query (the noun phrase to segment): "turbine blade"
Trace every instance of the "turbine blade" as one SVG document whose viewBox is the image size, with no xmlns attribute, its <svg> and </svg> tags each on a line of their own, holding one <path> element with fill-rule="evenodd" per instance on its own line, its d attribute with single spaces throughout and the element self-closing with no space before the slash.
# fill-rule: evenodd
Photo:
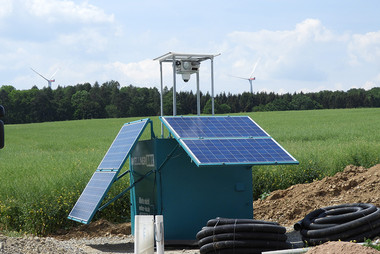
<svg viewBox="0 0 380 254">
<path fill-rule="evenodd" d="M 239 77 L 240 76 L 228 75 L 235 78 L 237 78 L 247 80 L 249 80 L 249 78 Z"/>
<path fill-rule="evenodd" d="M 51 81 L 57 72 L 58 72 L 59 68 L 53 73 L 53 74 L 50 78 Z M 53 80 L 53 82 L 54 82 L 54 81 Z"/>
<path fill-rule="evenodd" d="M 250 78 L 252 78 L 256 68 L 258 64 L 261 59 L 261 57 L 260 57 L 255 64 L 251 73 Z"/>
<path fill-rule="evenodd" d="M 49 82 L 49 80 L 42 75 L 36 71 L 34 69 L 30 68 L 31 70 L 40 76 L 44 79 Z"/>
</svg>

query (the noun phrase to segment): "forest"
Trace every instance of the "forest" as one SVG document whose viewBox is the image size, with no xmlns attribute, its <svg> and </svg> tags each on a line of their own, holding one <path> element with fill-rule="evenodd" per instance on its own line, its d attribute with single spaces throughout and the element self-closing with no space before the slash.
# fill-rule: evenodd
<svg viewBox="0 0 380 254">
<path fill-rule="evenodd" d="M 35 86 L 28 90 L 17 90 L 12 86 L 6 85 L 0 87 L 0 105 L 4 106 L 6 113 L 3 119 L 5 124 L 16 124 L 55 121 L 100 118 L 112 118 L 141 116 L 155 116 L 160 114 L 160 91 L 156 88 L 137 87 L 132 85 L 121 87 L 118 81 L 108 81 L 101 85 L 96 82 L 92 85 L 87 83 L 63 87 L 59 86 L 55 89 L 45 87 L 40 89 Z M 258 111 L 272 111 L 326 109 L 369 107 L 380 107 L 380 87 L 376 87 L 369 90 L 353 88 L 347 91 L 324 91 L 308 93 L 278 94 L 271 92 L 244 93 L 240 94 L 222 93 L 215 96 L 215 113 L 219 114 Z M 177 115 L 196 114 L 197 103 L 196 94 L 191 92 L 177 92 Z M 163 94 L 164 98 L 164 115 L 172 115 L 173 90 L 165 87 Z M 201 93 L 201 108 L 203 114 L 211 114 L 211 95 Z"/>
</svg>

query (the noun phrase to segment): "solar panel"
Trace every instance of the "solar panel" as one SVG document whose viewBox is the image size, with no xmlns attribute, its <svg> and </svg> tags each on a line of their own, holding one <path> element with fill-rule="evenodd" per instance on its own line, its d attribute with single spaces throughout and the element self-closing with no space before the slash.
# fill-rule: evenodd
<svg viewBox="0 0 380 254">
<path fill-rule="evenodd" d="M 138 139 L 140 134 L 145 127 L 147 123 L 148 119 L 143 120 L 126 124 L 122 127 L 109 149 L 101 162 L 98 167 L 98 169 L 118 170 L 123 166 L 127 158 L 132 147 Z"/>
<path fill-rule="evenodd" d="M 125 124 L 123 126 L 114 140 L 106 154 L 99 165 L 97 170 L 93 175 L 67 218 L 83 223 L 88 224 L 98 209 L 101 203 L 108 191 L 124 164 L 130 153 L 146 126 L 151 121 L 148 119 L 141 120 Z"/>
<path fill-rule="evenodd" d="M 249 116 L 229 116 L 205 117 L 201 116 L 189 117 L 174 117 L 161 117 L 160 119 L 189 155 L 198 166 L 205 165 L 226 165 L 237 164 L 254 165 L 277 164 L 296 164 L 299 162 L 294 158 L 272 138 L 257 124 Z"/>
<path fill-rule="evenodd" d="M 243 139 L 189 139 L 181 140 L 184 144 L 190 150 L 198 164 L 206 165 L 207 164 L 211 165 L 226 164 L 224 165 L 240 163 L 241 164 L 277 164 L 292 163 L 296 160 L 289 154 L 271 138 L 252 139 Z"/>
<path fill-rule="evenodd" d="M 68 217 L 70 219 L 78 221 L 83 223 L 88 224 L 97 210 L 101 202 L 108 191 L 117 173 L 116 171 L 96 171 L 90 180 L 79 198 L 73 208 Z"/>
<path fill-rule="evenodd" d="M 216 137 L 268 137 L 269 135 L 248 116 L 216 116 L 212 117 L 163 117 L 161 118 L 166 125 L 177 138 L 194 138 L 205 137 L 209 138 Z"/>
</svg>

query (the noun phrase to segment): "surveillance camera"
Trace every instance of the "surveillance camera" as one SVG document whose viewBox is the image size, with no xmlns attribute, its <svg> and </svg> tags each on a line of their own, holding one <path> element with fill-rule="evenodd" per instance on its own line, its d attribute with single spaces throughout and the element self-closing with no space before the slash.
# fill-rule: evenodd
<svg viewBox="0 0 380 254">
<path fill-rule="evenodd" d="M 184 73 L 183 75 L 182 73 L 182 78 L 184 82 L 188 82 L 190 78 L 190 74 L 188 73 Z"/>
</svg>

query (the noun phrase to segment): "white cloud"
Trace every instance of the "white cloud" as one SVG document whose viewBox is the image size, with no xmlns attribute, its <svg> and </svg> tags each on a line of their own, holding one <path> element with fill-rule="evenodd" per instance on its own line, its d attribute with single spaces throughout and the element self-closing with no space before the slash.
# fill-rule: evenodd
<svg viewBox="0 0 380 254">
<path fill-rule="evenodd" d="M 12 0 L 0 0 L 0 7 L 1 5 L 0 12 L 0 18 L 3 18 L 8 16 L 12 13 L 13 7 L 13 5 Z"/>
<path fill-rule="evenodd" d="M 148 59 L 133 63 L 127 63 L 127 64 L 120 62 L 115 62 L 111 64 L 112 66 L 121 72 L 125 75 L 135 80 L 148 80 L 157 76 L 155 72 L 152 70 L 156 69 L 157 71 L 157 62 L 155 62 L 151 59 Z"/>
<path fill-rule="evenodd" d="M 66 48 L 71 51 L 78 51 L 85 52 L 91 54 L 97 52 L 106 50 L 109 40 L 110 39 L 103 35 L 97 29 L 89 28 L 83 28 L 82 30 L 74 33 L 66 34 L 62 34 L 57 37 L 56 43 L 60 45 L 64 48 Z"/>
<path fill-rule="evenodd" d="M 145 83 L 155 81 L 156 84 L 159 79 L 159 63 L 150 59 L 146 59 L 138 62 L 125 63 L 118 61 L 111 63 L 106 65 L 108 71 L 115 71 L 119 73 L 118 76 L 123 80 L 129 80 L 130 83 Z"/>
<path fill-rule="evenodd" d="M 364 34 L 356 34 L 352 36 L 352 40 L 349 44 L 348 48 L 351 59 L 351 64 L 357 64 L 361 60 L 371 63 L 379 63 L 380 53 L 380 30 L 375 32 L 371 32 Z"/>
<path fill-rule="evenodd" d="M 335 37 L 331 31 L 330 31 L 322 25 L 321 21 L 320 21 L 316 19 L 306 19 L 306 20 L 296 25 L 296 29 L 287 33 L 290 38 L 294 37 L 298 39 L 296 40 L 300 42 L 314 41 L 327 42 L 333 40 L 335 40 Z"/>
<path fill-rule="evenodd" d="M 368 90 L 374 87 L 379 86 L 377 85 L 376 84 L 376 83 L 372 81 L 369 81 L 365 82 L 365 84 L 361 87 L 364 88 L 366 90 Z"/>
<path fill-rule="evenodd" d="M 103 10 L 93 5 L 84 2 L 79 5 L 72 1 L 46 0 L 29 0 L 27 3 L 27 8 L 29 12 L 33 15 L 38 17 L 45 18 L 48 22 L 52 23 L 57 22 L 66 22 L 73 23 L 77 22 L 86 23 L 109 23 L 114 21 L 114 15 L 109 15 L 105 14 Z"/>
<path fill-rule="evenodd" d="M 262 79 L 283 80 L 320 81 L 326 81 L 329 74 L 329 70 L 335 62 L 332 61 L 331 56 L 335 55 L 341 59 L 346 52 L 345 49 L 347 44 L 348 36 L 344 34 L 340 35 L 335 34 L 331 31 L 322 25 L 321 21 L 314 19 L 307 19 L 295 25 L 294 30 L 282 30 L 278 31 L 262 30 L 255 32 L 233 32 L 228 35 L 229 43 L 234 49 L 228 53 L 234 54 L 233 71 L 238 75 L 242 75 L 239 71 L 249 75 L 253 65 L 257 58 L 261 55 L 262 59 L 259 65 L 256 72 Z"/>
</svg>

